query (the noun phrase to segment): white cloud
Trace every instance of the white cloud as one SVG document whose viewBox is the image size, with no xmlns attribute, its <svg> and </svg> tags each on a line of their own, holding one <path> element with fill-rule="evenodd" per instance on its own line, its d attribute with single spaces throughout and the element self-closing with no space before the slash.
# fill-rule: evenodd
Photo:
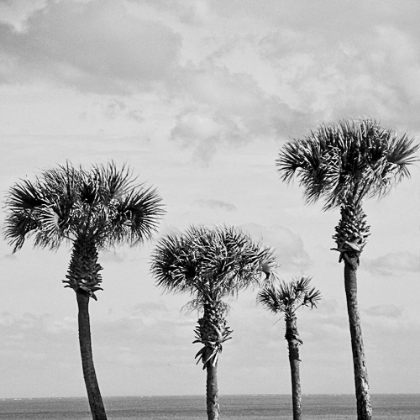
<svg viewBox="0 0 420 420">
<path fill-rule="evenodd" d="M 231 212 L 236 210 L 236 206 L 231 203 L 226 202 L 221 200 L 207 199 L 208 200 L 201 199 L 203 200 L 197 200 L 196 202 L 199 206 L 206 207 L 213 209 L 220 209 L 225 210 Z"/>
<path fill-rule="evenodd" d="M 222 145 L 229 145 L 238 146 L 257 140 L 262 140 L 276 138 L 294 133 L 297 125 L 305 117 L 298 112 L 292 110 L 278 97 L 266 93 L 258 84 L 257 80 L 251 75 L 243 73 L 232 73 L 225 67 L 218 67 L 209 61 L 201 67 L 186 67 L 174 84 L 171 88 L 172 97 L 184 100 L 180 111 L 176 117 L 175 124 L 171 132 L 171 138 L 177 141 L 184 146 L 192 147 L 195 152 L 195 156 L 206 162 L 217 150 Z"/>
<path fill-rule="evenodd" d="M 101 251 L 99 258 L 100 262 L 111 263 L 122 263 L 127 260 L 128 256 L 126 252 L 122 251 L 118 251 L 114 249 L 114 250 L 105 251 Z"/>
<path fill-rule="evenodd" d="M 136 88 L 144 88 L 167 77 L 171 72 L 176 61 L 180 45 L 179 37 L 171 30 L 159 22 L 136 18 L 129 15 L 126 8 L 121 4 L 108 1 L 104 2 L 96 1 L 78 2 L 64 1 L 50 4 L 41 12 L 33 14 L 27 23 L 27 31 L 20 33 L 13 32 L 8 26 L 0 25 L 1 51 L 12 66 L 4 77 L 11 82 L 20 82 L 29 78 L 49 79 L 90 92 L 107 93 L 111 92 L 123 94 L 129 92 Z"/>
<path fill-rule="evenodd" d="M 254 240 L 259 240 L 266 245 L 274 248 L 275 254 L 280 267 L 276 270 L 281 278 L 284 272 L 296 276 L 305 272 L 311 264 L 310 259 L 304 248 L 304 244 L 301 238 L 285 227 L 278 225 L 274 225 L 266 227 L 251 223 L 241 226 L 245 232 L 248 232 Z"/>
<path fill-rule="evenodd" d="M 15 0 L 11 1 L 5 0 L 0 0 L 0 22 L 3 22 L 12 26 L 14 30 L 19 32 L 24 31 L 27 19 L 34 13 L 39 10 L 43 9 L 47 4 L 48 0 Z"/>
<path fill-rule="evenodd" d="M 365 309 L 365 313 L 372 316 L 382 317 L 389 318 L 398 318 L 402 316 L 402 312 L 395 305 L 391 304 L 389 305 L 383 305 L 375 306 Z"/>
<path fill-rule="evenodd" d="M 188 143 L 205 140 L 210 141 L 213 139 L 217 141 L 223 136 L 223 121 L 217 121 L 217 117 L 213 117 L 208 113 L 196 113 L 186 111 L 188 112 L 182 114 L 177 117 L 177 122 L 176 126 L 172 131 L 172 138 L 181 140 L 183 142 Z"/>
<path fill-rule="evenodd" d="M 363 259 L 363 268 L 371 272 L 376 273 L 383 275 L 390 276 L 402 271 L 409 272 L 420 272 L 420 259 L 419 255 L 416 255 L 409 252 L 401 252 L 397 253 L 390 253 L 386 255 L 373 259 Z"/>
<path fill-rule="evenodd" d="M 207 161 L 223 143 L 241 144 L 257 139 L 292 137 L 305 133 L 321 121 L 329 121 L 344 117 L 369 116 L 379 118 L 387 124 L 413 124 L 419 88 L 417 30 L 403 25 L 403 18 L 389 3 L 378 12 L 372 25 L 370 16 L 374 9 L 370 6 L 346 7 L 342 4 L 328 7 L 328 14 L 323 8 L 327 4 L 304 7 L 286 2 L 268 2 L 257 7 L 251 2 L 244 2 L 238 10 L 216 1 L 204 2 L 114 2 L 93 0 L 84 2 L 76 1 L 41 2 L 30 9 L 26 1 L 11 9 L 18 11 L 27 23 L 25 31 L 18 33 L 5 24 L 0 26 L 2 65 L 0 72 L 3 83 L 16 84 L 57 83 L 83 92 L 110 93 L 114 98 L 100 105 L 103 119 L 94 121 L 103 130 L 130 126 L 131 132 L 144 129 L 151 117 L 155 118 L 156 101 L 145 97 L 138 97 L 141 107 L 126 102 L 123 96 L 142 90 L 159 92 L 159 101 L 169 107 L 162 122 L 167 134 L 192 147 L 197 157 Z M 88 126 L 92 112 L 85 108 L 77 114 L 83 117 L 82 127 Z M 44 127 L 52 122 L 41 121 L 42 117 L 28 109 L 28 115 L 34 114 L 34 123 Z M 57 127 L 70 124 L 63 116 L 56 113 Z M 19 127 L 16 115 L 9 118 Z"/>
</svg>

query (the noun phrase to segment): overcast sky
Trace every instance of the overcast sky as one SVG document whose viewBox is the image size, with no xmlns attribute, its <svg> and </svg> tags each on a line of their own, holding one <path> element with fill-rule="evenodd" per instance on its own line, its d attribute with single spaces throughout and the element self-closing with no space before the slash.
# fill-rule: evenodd
<svg viewBox="0 0 420 420">
<path fill-rule="evenodd" d="M 75 164 L 128 163 L 140 181 L 157 188 L 167 209 L 157 236 L 176 230 L 182 231 L 192 224 L 225 224 L 238 226 L 277 250 L 281 279 L 308 274 L 324 296 L 317 310 L 300 309 L 297 322 L 303 342 L 301 372 L 303 393 L 354 393 L 353 370 L 341 264 L 332 239 L 340 211 L 322 212 L 322 203 L 306 206 L 298 182 L 288 186 L 281 182 L 274 163 L 284 142 L 303 136 L 320 124 L 347 118 L 371 117 L 398 131 L 420 138 L 420 2 L 406 1 L 165 0 L 0 0 L 0 190 L 2 197 L 13 183 L 69 160 Z M 104 290 L 90 306 L 95 364 L 102 392 L 104 396 L 132 395 L 204 394 L 206 374 L 193 362 L 200 345 L 192 345 L 197 314 L 180 311 L 190 297 L 164 294 L 154 286 L 149 270 L 153 242 L 137 248 L 122 247 L 100 255 Z M 420 170 L 418 164 L 411 166 L 412 178 L 401 183 L 385 198 L 364 203 L 372 233 L 359 269 L 359 299 L 371 393 L 420 392 L 420 315 L 419 296 Z M 85 396 L 77 337 L 77 308 L 74 292 L 62 286 L 71 252 L 67 246 L 55 253 L 32 248 L 31 240 L 16 254 L 1 240 L 0 347 L 0 397 Z M 255 305 L 256 291 L 250 291 L 231 302 L 230 324 L 234 339 L 226 343 L 219 365 L 220 394 L 290 393 L 290 376 L 283 320 Z"/>
</svg>

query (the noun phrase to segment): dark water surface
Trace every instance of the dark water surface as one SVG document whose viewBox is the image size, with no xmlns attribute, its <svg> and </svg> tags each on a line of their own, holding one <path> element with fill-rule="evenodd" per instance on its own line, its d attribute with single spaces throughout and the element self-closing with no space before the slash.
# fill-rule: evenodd
<svg viewBox="0 0 420 420">
<path fill-rule="evenodd" d="M 104 399 L 109 420 L 159 420 L 206 419 L 205 397 L 201 396 L 164 396 L 160 397 L 108 397 Z M 0 420 L 60 420 L 64 419 L 91 420 L 88 404 L 85 398 L 35 398 L 31 399 L 0 399 Z M 220 396 L 221 419 L 232 420 L 253 420 L 292 419 L 291 400 L 290 395 L 238 395 L 238 396 Z M 345 420 L 356 419 L 356 403 L 353 395 L 303 395 L 303 420 L 319 420 L 326 419 Z M 420 420 L 420 394 L 389 394 L 372 396 L 373 414 L 375 420 L 391 419 L 396 420 Z"/>
</svg>

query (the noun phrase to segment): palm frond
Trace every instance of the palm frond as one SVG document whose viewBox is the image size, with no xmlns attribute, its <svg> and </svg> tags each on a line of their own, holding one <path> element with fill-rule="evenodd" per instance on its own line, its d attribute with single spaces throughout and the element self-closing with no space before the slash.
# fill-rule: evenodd
<svg viewBox="0 0 420 420">
<path fill-rule="evenodd" d="M 23 180 L 21 184 L 17 184 L 13 187 L 9 191 L 7 202 L 7 206 L 13 211 L 32 210 L 44 204 L 48 204 L 43 196 L 39 188 L 39 182 L 32 183 L 27 180 Z"/>
<path fill-rule="evenodd" d="M 280 298 L 283 296 L 283 293 L 279 293 L 279 290 L 272 285 L 268 285 L 263 288 L 257 295 L 257 302 L 270 311 L 275 313 L 284 312 L 286 309 L 284 301 Z"/>
<path fill-rule="evenodd" d="M 324 196 L 325 200 L 324 209 L 340 206 L 347 201 L 359 202 L 365 197 L 381 197 L 389 192 L 390 188 L 403 178 L 409 176 L 408 166 L 416 160 L 415 154 L 420 146 L 405 134 L 399 138 L 394 131 L 381 127 L 376 121 L 368 120 L 352 121 L 345 120 L 333 125 L 321 125 L 318 129 L 302 139 L 292 141 L 284 145 L 276 162 L 283 181 L 289 182 L 295 177 L 299 178 L 300 185 L 304 187 L 304 192 L 307 202 L 311 203 Z"/>
<path fill-rule="evenodd" d="M 127 234 L 124 239 L 129 241 L 133 245 L 141 242 L 151 237 L 153 233 L 157 230 L 159 217 L 164 213 L 161 203 L 161 199 L 156 189 L 150 188 L 145 188 L 142 184 L 134 189 L 127 191 L 125 197 L 122 197 L 115 208 L 116 212 L 113 216 L 112 222 L 117 234 L 118 232 L 118 227 L 125 226 L 129 228 Z"/>
<path fill-rule="evenodd" d="M 15 252 L 21 248 L 22 248 L 26 238 L 35 230 L 37 229 L 38 225 L 36 218 L 32 217 L 31 212 L 19 211 L 18 213 L 17 211 L 13 213 L 8 215 L 5 221 L 4 231 L 5 237 L 9 244 L 9 245 L 13 246 L 13 252 Z"/>
<path fill-rule="evenodd" d="M 23 180 L 15 185 L 10 189 L 6 198 L 6 209 L 8 210 L 5 222 L 4 231 L 6 240 L 14 247 L 13 252 L 21 248 L 25 242 L 25 238 L 39 228 L 40 224 L 37 217 L 42 207 L 48 205 L 48 201 L 40 189 L 40 184 L 38 179 L 33 183 L 27 180 Z"/>
<path fill-rule="evenodd" d="M 152 260 L 151 271 L 155 278 L 157 286 L 162 288 L 166 291 L 170 291 L 175 293 L 189 291 L 192 282 L 196 275 L 196 258 L 193 249 L 183 236 L 172 235 L 168 235 L 159 241 L 152 256 Z"/>
<path fill-rule="evenodd" d="M 311 306 L 311 308 L 317 307 L 317 304 L 321 298 L 321 294 L 319 290 L 315 289 L 315 287 L 311 287 L 310 284 L 312 279 L 309 277 L 302 277 L 299 279 L 295 279 L 292 283 L 294 290 L 295 288 L 296 298 L 300 300 L 302 306 Z"/>
<path fill-rule="evenodd" d="M 60 218 L 53 206 L 43 206 L 40 210 L 38 214 L 39 229 L 36 230 L 34 245 L 42 247 L 49 247 L 52 249 L 58 248 L 63 238 L 63 232 L 60 226 Z"/>
<path fill-rule="evenodd" d="M 407 167 L 414 163 L 418 160 L 415 155 L 420 148 L 420 144 L 415 144 L 414 139 L 410 138 L 405 134 L 400 138 L 394 137 L 389 145 L 387 159 L 390 165 L 397 165 L 393 167 L 392 166 L 391 170 L 396 170 L 396 177 L 398 177 L 397 181 L 399 181 L 401 177 L 411 177 Z"/>
<path fill-rule="evenodd" d="M 160 240 L 152 256 L 151 271 L 156 280 L 157 285 L 167 291 L 177 292 L 188 292 L 193 295 L 201 302 L 211 299 L 218 301 L 224 297 L 235 296 L 239 290 L 243 289 L 259 282 L 262 263 L 274 262 L 273 250 L 253 242 L 250 237 L 233 227 L 217 226 L 213 229 L 202 226 L 192 227 L 188 229 L 184 234 L 170 235 Z"/>
<path fill-rule="evenodd" d="M 123 165 L 121 169 L 118 169 L 115 162 L 111 161 L 108 165 L 98 165 L 93 167 L 93 170 L 101 181 L 102 188 L 101 189 L 104 201 L 109 201 L 113 199 L 119 200 L 132 191 L 136 186 L 135 184 L 137 177 L 133 177 L 132 172 L 127 165 Z"/>
</svg>

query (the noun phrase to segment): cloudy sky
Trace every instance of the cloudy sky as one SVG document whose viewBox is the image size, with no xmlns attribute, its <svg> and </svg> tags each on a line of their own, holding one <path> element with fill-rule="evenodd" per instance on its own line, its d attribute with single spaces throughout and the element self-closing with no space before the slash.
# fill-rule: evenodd
<svg viewBox="0 0 420 420">
<path fill-rule="evenodd" d="M 303 393 L 353 393 L 352 363 L 342 273 L 332 238 L 340 212 L 321 212 L 322 204 L 306 206 L 298 183 L 289 186 L 281 183 L 274 162 L 283 143 L 301 137 L 321 123 L 347 118 L 369 117 L 412 137 L 420 136 L 420 3 L 415 0 L 354 2 L 349 1 L 213 0 L 0 0 L 0 191 L 3 198 L 12 183 L 69 160 L 75 164 L 105 163 L 112 159 L 120 165 L 127 162 L 140 181 L 157 188 L 167 209 L 157 236 L 195 224 L 233 224 L 277 249 L 280 278 L 309 275 L 324 297 L 317 310 L 300 310 L 298 321 L 303 342 L 301 370 Z M 91 305 L 94 356 L 103 395 L 204 394 L 205 374 L 193 359 L 200 346 L 192 344 L 197 314 L 180 311 L 189 297 L 161 294 L 148 273 L 153 242 L 137 248 L 122 247 L 100 255 L 105 289 Z M 384 200 L 364 203 L 373 234 L 363 254 L 359 275 L 359 298 L 372 394 L 420 392 L 420 310 L 419 253 L 420 165 L 411 166 L 412 178 L 401 183 Z M 1 240 L 0 347 L 0 397 L 85 396 L 77 338 L 77 310 L 74 292 L 63 287 L 70 250 L 65 246 L 56 253 L 32 248 L 30 241 L 16 254 Z M 255 305 L 256 291 L 249 291 L 231 303 L 229 323 L 235 334 L 225 347 L 219 366 L 220 394 L 290 393 L 290 379 L 283 320 Z"/>
</svg>

